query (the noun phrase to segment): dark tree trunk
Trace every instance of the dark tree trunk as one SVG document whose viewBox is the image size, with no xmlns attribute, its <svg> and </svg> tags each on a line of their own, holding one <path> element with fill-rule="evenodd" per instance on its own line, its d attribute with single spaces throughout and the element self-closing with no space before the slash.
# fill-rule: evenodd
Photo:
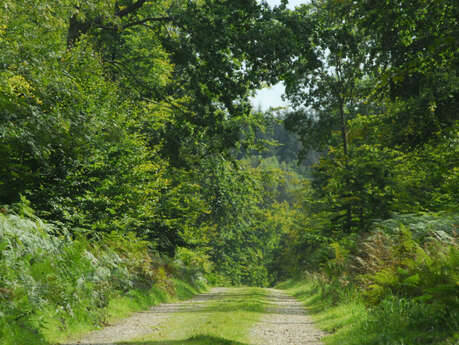
<svg viewBox="0 0 459 345">
<path fill-rule="evenodd" d="M 343 150 L 346 166 L 348 163 L 348 151 L 347 132 L 346 119 L 344 109 L 344 101 L 340 94 L 338 97 L 339 101 L 339 107 L 341 127 L 341 133 L 343 144 Z M 348 204 L 346 207 L 346 219 L 345 223 L 344 228 L 347 233 L 350 233 L 352 224 L 352 204 Z M 350 188 L 350 180 L 348 176 L 346 179 L 347 188 Z"/>
<path fill-rule="evenodd" d="M 81 36 L 82 35 L 88 32 L 91 26 L 91 22 L 84 22 L 79 20 L 76 15 L 75 15 L 70 18 L 69 25 L 69 27 L 67 35 L 67 47 L 72 47 Z"/>
<path fill-rule="evenodd" d="M 343 148 L 344 154 L 347 160 L 348 151 L 347 138 L 347 131 L 346 120 L 344 110 L 344 102 L 341 96 L 339 96 L 339 106 L 340 116 L 341 128 L 341 132 L 343 143 Z"/>
</svg>

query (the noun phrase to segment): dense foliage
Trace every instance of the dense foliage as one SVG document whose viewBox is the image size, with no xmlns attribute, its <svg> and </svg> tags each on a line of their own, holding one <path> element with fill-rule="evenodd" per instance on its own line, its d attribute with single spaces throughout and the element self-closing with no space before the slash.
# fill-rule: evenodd
<svg viewBox="0 0 459 345">
<path fill-rule="evenodd" d="M 263 127 L 263 115 L 252 116 L 249 101 L 250 92 L 268 79 L 274 80 L 284 66 L 275 62 L 286 52 L 277 37 L 292 36 L 293 32 L 274 19 L 275 13 L 266 5 L 253 1 L 73 1 L 36 1 L 6 0 L 0 7 L 0 202 L 2 209 L 0 231 L 1 343 L 19 344 L 28 339 L 39 339 L 52 322 L 64 330 L 74 323 L 101 323 L 106 305 L 113 295 L 126 294 L 132 289 L 149 289 L 153 283 L 168 288 L 164 281 L 179 273 L 166 271 L 160 262 L 173 260 L 201 270 L 211 282 L 227 282 L 235 284 L 267 285 L 273 279 L 265 263 L 270 261 L 284 221 L 274 212 L 278 208 L 288 209 L 285 203 L 284 173 L 275 160 L 268 166 L 260 161 L 237 161 L 238 149 L 251 151 L 257 140 L 251 135 Z M 17 215 L 17 207 L 30 210 L 25 214 Z M 31 206 L 12 206 L 20 202 Z"/>
<path fill-rule="evenodd" d="M 205 257 L 211 257 L 217 271 L 225 272 L 226 265 L 247 276 L 242 280 L 228 271 L 225 276 L 232 281 L 265 284 L 269 281 L 267 272 L 254 273 L 262 267 L 263 256 L 243 253 L 247 245 L 256 252 L 263 251 L 264 245 L 252 229 L 263 213 L 264 197 L 275 190 L 260 193 L 268 181 L 246 164 L 235 163 L 235 149 L 252 145 L 254 140 L 248 133 L 261 126 L 262 116 L 252 116 L 248 100 L 251 89 L 259 87 L 263 80 L 274 77 L 269 68 L 278 56 L 270 55 L 271 49 L 280 50 L 275 41 L 268 45 L 261 43 L 266 34 L 262 29 L 270 24 L 270 36 L 292 33 L 272 19 L 275 14 L 265 5 L 254 1 L 237 3 L 220 1 L 204 2 L 90 1 L 85 2 L 63 1 L 55 6 L 48 1 L 33 2 L 6 1 L 0 10 L 1 25 L 0 36 L 0 102 L 2 106 L 0 128 L 0 204 L 11 204 L 19 201 L 21 195 L 30 200 L 39 217 L 68 230 L 72 236 L 84 235 L 95 240 L 107 233 L 133 234 L 148 241 L 157 255 L 173 257 L 178 248 L 192 248 Z M 240 243 L 239 256 L 231 248 L 231 243 Z M 223 265 L 224 257 L 231 254 L 237 256 Z M 269 239 L 273 230 L 264 230 Z M 231 17 L 232 25 L 224 25 Z"/>
<path fill-rule="evenodd" d="M 97 243 L 91 242 L 83 237 L 72 239 L 69 232 L 46 223 L 34 215 L 28 204 L 22 203 L 14 206 L 18 213 L 10 209 L 3 209 L 0 215 L 0 311 L 0 338 L 3 344 L 17 344 L 22 343 L 47 344 L 45 337 L 82 324 L 99 324 L 107 322 L 107 307 L 112 299 L 126 294 L 139 297 L 142 291 L 154 291 L 160 298 L 174 293 L 178 285 L 189 284 L 188 289 L 203 287 L 204 282 L 202 274 L 155 257 L 150 250 L 148 242 L 137 239 L 133 232 L 124 236 L 114 232 L 106 233 Z"/>
<path fill-rule="evenodd" d="M 322 150 L 324 154 L 313 168 L 311 184 L 303 195 L 303 214 L 281 241 L 282 248 L 275 267 L 283 277 L 295 276 L 305 271 L 314 272 L 316 287 L 321 290 L 321 297 L 336 305 L 363 290 L 361 296 L 374 313 L 374 323 L 365 340 L 360 337 L 358 344 L 422 344 L 453 343 L 457 340 L 459 256 L 457 232 L 459 191 L 458 168 L 459 146 L 457 70 L 459 55 L 452 38 L 457 29 L 457 6 L 451 1 L 434 2 L 426 1 L 329 1 L 313 1 L 296 9 L 315 24 L 316 32 L 311 38 L 320 63 L 311 70 L 303 63 L 291 69 L 286 79 L 287 94 L 296 107 L 287 115 L 286 125 L 300 136 L 305 152 L 310 149 Z"/>
<path fill-rule="evenodd" d="M 291 10 L 284 2 L 271 9 L 265 1 L 221 0 L 154 1 L 138 0 L 39 1 L 5 0 L 0 7 L 0 206 L 0 330 L 14 345 L 21 326 L 40 333 L 50 319 L 59 319 L 63 328 L 73 315 L 103 320 L 93 306 L 104 307 L 113 292 L 126 293 L 132 287 L 148 287 L 167 276 L 160 262 L 172 260 L 199 269 L 210 283 L 262 285 L 313 270 L 334 304 L 351 290 L 362 289 L 367 306 L 381 310 L 397 305 L 408 310 L 406 318 L 417 318 L 419 329 L 432 319 L 434 332 L 416 343 L 435 343 L 454 336 L 459 306 L 457 220 L 459 193 L 459 130 L 458 123 L 459 95 L 457 35 L 459 6 L 453 0 L 427 1 L 314 0 Z M 278 112 L 253 112 L 249 100 L 254 90 L 283 80 L 292 108 Z M 406 344 L 413 340 L 392 338 L 373 344 Z"/>
</svg>

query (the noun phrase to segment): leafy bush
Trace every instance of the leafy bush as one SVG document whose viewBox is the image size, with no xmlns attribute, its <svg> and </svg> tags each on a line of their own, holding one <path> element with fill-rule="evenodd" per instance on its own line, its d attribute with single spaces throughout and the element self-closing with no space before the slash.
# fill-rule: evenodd
<svg viewBox="0 0 459 345">
<path fill-rule="evenodd" d="M 107 320 L 106 308 L 113 297 L 134 289 L 151 289 L 154 284 L 173 294 L 176 285 L 172 277 L 172 272 L 181 270 L 152 257 L 147 243 L 131 234 L 125 235 L 110 233 L 97 242 L 91 242 L 81 236 L 73 240 L 67 231 L 48 224 L 39 219 L 27 205 L 22 205 L 19 214 L 3 208 L 0 217 L 0 336 L 3 344 L 23 344 L 25 340 L 34 339 L 37 344 L 44 343 L 44 337 L 40 335 L 50 322 L 63 330 L 77 323 L 99 324 Z"/>
<path fill-rule="evenodd" d="M 458 214 L 434 213 L 394 215 L 391 219 L 375 221 L 368 234 L 349 234 L 329 244 L 325 242 L 316 248 L 316 252 L 328 251 L 328 255 L 323 257 L 322 262 L 309 272 L 305 278 L 313 296 L 307 297 L 318 302 L 326 309 L 337 310 L 356 304 L 361 305 L 367 315 L 354 325 L 350 325 L 347 332 L 344 327 L 332 339 L 340 339 L 341 343 L 374 345 L 441 344 L 456 344 L 459 315 L 459 246 L 457 234 Z M 357 337 L 351 341 L 351 334 Z"/>
</svg>

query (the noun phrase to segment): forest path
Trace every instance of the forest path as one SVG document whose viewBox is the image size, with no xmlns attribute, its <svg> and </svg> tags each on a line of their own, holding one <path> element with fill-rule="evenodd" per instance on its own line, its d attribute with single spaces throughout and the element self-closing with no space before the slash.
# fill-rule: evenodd
<svg viewBox="0 0 459 345">
<path fill-rule="evenodd" d="M 200 294 L 189 300 L 175 303 L 164 303 L 151 308 L 145 311 L 135 313 L 130 317 L 120 320 L 114 324 L 80 337 L 72 343 L 64 344 L 68 345 L 115 345 L 121 342 L 125 342 L 134 339 L 150 334 L 155 330 L 155 326 L 167 319 L 174 313 L 189 313 L 198 311 L 206 306 L 209 301 L 219 298 L 228 289 L 224 288 L 212 288 L 206 293 Z"/>
<path fill-rule="evenodd" d="M 314 325 L 310 317 L 306 314 L 302 303 L 280 290 L 272 289 L 267 289 L 270 293 L 269 302 L 260 321 L 251 329 L 250 334 L 251 344 L 258 345 L 322 345 L 321 339 L 325 334 L 317 329 Z"/>
<path fill-rule="evenodd" d="M 255 288 L 213 288 L 209 292 L 199 295 L 188 301 L 177 303 L 161 304 L 146 311 L 137 313 L 110 326 L 83 336 L 68 345 L 113 345 L 117 344 L 132 345 L 288 345 L 321 345 L 320 339 L 322 335 L 313 325 L 309 317 L 305 314 L 302 304 L 280 290 Z"/>
</svg>

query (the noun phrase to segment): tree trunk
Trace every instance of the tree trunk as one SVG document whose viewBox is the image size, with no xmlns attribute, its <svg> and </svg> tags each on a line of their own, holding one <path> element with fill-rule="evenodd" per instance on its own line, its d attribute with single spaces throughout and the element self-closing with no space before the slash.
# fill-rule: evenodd
<svg viewBox="0 0 459 345">
<path fill-rule="evenodd" d="M 346 160 L 347 160 L 348 153 L 347 136 L 347 131 L 345 115 L 344 110 L 344 102 L 341 96 L 341 95 L 337 98 L 339 98 L 339 108 L 340 114 L 341 128 L 341 132 L 343 143 L 343 149 Z"/>
<path fill-rule="evenodd" d="M 76 15 L 75 15 L 70 18 L 69 25 L 69 27 L 67 35 L 67 47 L 69 48 L 73 46 L 80 37 L 83 34 L 87 33 L 92 25 L 88 22 L 84 22 L 79 20 Z"/>
<path fill-rule="evenodd" d="M 344 103 L 343 99 L 340 94 L 338 97 L 339 101 L 339 106 L 341 126 L 341 133 L 343 144 L 343 150 L 345 161 L 346 168 L 347 170 L 348 158 L 348 152 L 347 131 L 346 120 L 344 110 Z M 346 220 L 344 226 L 344 230 L 348 233 L 350 233 L 352 224 L 352 207 L 349 202 L 346 206 Z M 347 188 L 350 189 L 350 180 L 347 176 L 346 181 Z"/>
</svg>

